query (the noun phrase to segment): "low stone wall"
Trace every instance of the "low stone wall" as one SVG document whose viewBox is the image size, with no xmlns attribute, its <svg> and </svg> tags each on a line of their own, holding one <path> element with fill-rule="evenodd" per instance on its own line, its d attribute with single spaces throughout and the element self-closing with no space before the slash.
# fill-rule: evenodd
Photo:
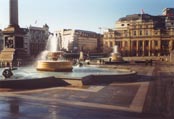
<svg viewBox="0 0 174 119">
<path fill-rule="evenodd" d="M 18 79 L 13 80 L 15 79 L 7 80 L 0 80 L 0 88 L 4 88 L 17 89 L 34 89 L 45 88 L 54 87 L 61 86 L 65 86 L 69 85 L 68 83 L 63 80 L 59 78 L 51 77 L 47 77 L 43 78 L 29 79 L 22 79 L 16 80 Z"/>
<path fill-rule="evenodd" d="M 85 85 L 97 85 L 108 84 L 114 82 L 135 82 L 138 80 L 134 77 L 136 77 L 136 73 L 132 73 L 132 74 L 116 75 L 90 75 L 82 78 L 82 84 Z"/>
</svg>

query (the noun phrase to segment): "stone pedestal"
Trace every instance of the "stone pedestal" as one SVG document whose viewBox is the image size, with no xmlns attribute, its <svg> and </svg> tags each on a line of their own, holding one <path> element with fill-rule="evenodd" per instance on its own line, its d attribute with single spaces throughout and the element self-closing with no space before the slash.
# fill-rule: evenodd
<svg viewBox="0 0 174 119">
<path fill-rule="evenodd" d="M 17 26 L 11 26 L 9 25 L 8 27 L 3 30 L 3 39 L 4 43 L 3 45 L 3 49 L 11 48 L 15 49 L 15 54 L 14 58 L 17 59 L 23 59 L 23 56 L 24 58 L 26 54 L 24 46 L 24 39 L 25 31 L 19 27 Z"/>
<path fill-rule="evenodd" d="M 21 59 L 25 57 L 26 55 L 26 54 L 24 46 L 24 35 L 26 34 L 24 30 L 25 29 L 21 29 L 18 24 L 18 0 L 9 0 L 9 26 L 3 30 L 3 41 L 4 39 L 3 49 L 7 48 L 11 48 L 15 49 L 15 54 L 14 58 L 17 59 Z"/>
<path fill-rule="evenodd" d="M 5 67 L 8 65 L 6 64 L 12 65 L 12 64 L 14 57 L 15 49 L 13 48 L 5 48 L 1 51 L 0 56 L 0 62 L 1 66 L 0 67 Z"/>
</svg>

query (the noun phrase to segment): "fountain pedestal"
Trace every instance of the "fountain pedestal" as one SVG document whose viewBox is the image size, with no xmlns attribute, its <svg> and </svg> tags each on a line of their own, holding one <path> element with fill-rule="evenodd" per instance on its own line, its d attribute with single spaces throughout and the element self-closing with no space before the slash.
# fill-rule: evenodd
<svg viewBox="0 0 174 119">
<path fill-rule="evenodd" d="M 123 60 L 122 56 L 118 53 L 112 53 L 111 57 L 110 57 L 112 62 L 122 62 Z"/>
<path fill-rule="evenodd" d="M 118 47 L 116 46 L 113 47 L 113 52 L 109 58 L 109 61 L 105 62 L 105 64 L 116 64 L 125 63 L 121 55 L 118 51 Z"/>
<path fill-rule="evenodd" d="M 40 71 L 51 71 L 64 72 L 68 72 L 72 71 L 72 63 L 67 61 L 38 61 L 37 64 L 37 68 L 36 69 Z"/>
</svg>

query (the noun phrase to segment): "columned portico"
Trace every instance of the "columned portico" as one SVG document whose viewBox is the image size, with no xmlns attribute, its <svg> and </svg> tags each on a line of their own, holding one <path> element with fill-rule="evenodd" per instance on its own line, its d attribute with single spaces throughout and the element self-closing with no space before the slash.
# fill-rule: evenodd
<svg viewBox="0 0 174 119">
<path fill-rule="evenodd" d="M 155 49 L 157 53 L 157 46 L 159 48 L 157 45 L 156 47 L 154 41 L 150 40 L 138 40 L 140 39 L 131 41 L 130 46 L 131 44 L 130 48 L 131 46 L 130 52 L 131 50 L 131 56 L 154 56 L 155 51 Z M 170 44 L 172 43 L 171 41 Z"/>
</svg>

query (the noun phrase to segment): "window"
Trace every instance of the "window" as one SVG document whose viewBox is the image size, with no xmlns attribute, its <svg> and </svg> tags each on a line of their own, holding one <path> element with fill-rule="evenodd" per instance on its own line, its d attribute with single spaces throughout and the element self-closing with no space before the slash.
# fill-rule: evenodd
<svg viewBox="0 0 174 119">
<path fill-rule="evenodd" d="M 158 46 L 158 41 L 154 41 L 154 45 L 157 46 Z"/>
<path fill-rule="evenodd" d="M 142 30 L 140 30 L 140 35 L 142 35 Z"/>
<path fill-rule="evenodd" d="M 113 43 L 111 41 L 110 43 L 110 47 L 113 47 Z"/>
<path fill-rule="evenodd" d="M 145 46 L 146 48 L 149 44 L 149 41 L 146 40 L 145 42 Z"/>
<path fill-rule="evenodd" d="M 159 32 L 155 31 L 155 35 L 159 34 L 157 33 Z"/>
<path fill-rule="evenodd" d="M 139 47 L 142 47 L 143 45 L 142 41 L 139 41 Z"/>
<path fill-rule="evenodd" d="M 136 36 L 136 31 L 133 31 L 134 36 Z"/>
<path fill-rule="evenodd" d="M 148 30 L 145 31 L 146 35 L 148 35 Z"/>
<path fill-rule="evenodd" d="M 127 36 L 127 32 L 128 31 L 124 30 L 124 36 L 128 37 Z"/>
<path fill-rule="evenodd" d="M 124 45 L 126 46 L 124 47 L 128 47 L 128 42 L 126 40 Z"/>
</svg>

